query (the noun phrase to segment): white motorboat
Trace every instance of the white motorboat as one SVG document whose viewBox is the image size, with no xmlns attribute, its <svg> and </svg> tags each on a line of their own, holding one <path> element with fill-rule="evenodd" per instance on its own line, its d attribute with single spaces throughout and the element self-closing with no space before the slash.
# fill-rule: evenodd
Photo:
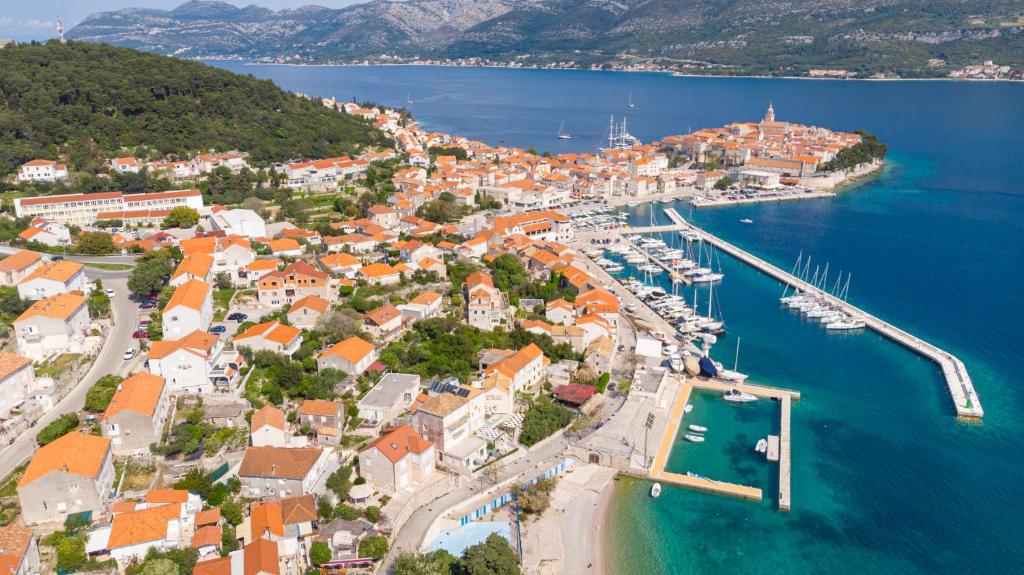
<svg viewBox="0 0 1024 575">
<path fill-rule="evenodd" d="M 670 367 L 673 372 L 681 372 L 684 368 L 682 360 L 678 355 L 673 355 L 670 359 Z"/>
<path fill-rule="evenodd" d="M 632 313 L 636 311 L 636 305 L 632 303 L 627 303 L 625 306 L 626 311 Z"/>
<path fill-rule="evenodd" d="M 753 220 L 749 218 L 744 218 L 740 220 L 740 223 L 747 224 L 752 224 L 753 222 Z"/>
<path fill-rule="evenodd" d="M 686 404 L 686 406 L 684 408 L 684 413 L 688 413 L 687 414 L 691 412 L 693 408 L 692 404 Z"/>
<path fill-rule="evenodd" d="M 722 397 L 723 400 L 736 403 L 744 403 L 757 401 L 757 397 L 753 395 L 734 388 L 726 392 Z"/>
<path fill-rule="evenodd" d="M 768 445 L 767 439 L 763 438 L 758 440 L 754 450 L 758 453 L 766 453 Z"/>
<path fill-rule="evenodd" d="M 678 347 L 674 344 L 669 343 L 664 346 L 662 350 L 662 354 L 670 356 L 678 352 Z"/>
<path fill-rule="evenodd" d="M 662 492 L 662 488 L 661 484 L 656 482 L 652 485 L 650 493 L 651 497 L 658 498 Z"/>
<path fill-rule="evenodd" d="M 688 441 L 696 443 L 700 443 L 705 441 L 705 438 L 703 436 L 694 434 L 684 434 L 684 438 Z"/>
<path fill-rule="evenodd" d="M 689 425 L 688 424 L 688 429 L 695 432 L 700 433 L 705 433 L 707 430 L 707 428 L 703 426 L 693 424 Z"/>
<path fill-rule="evenodd" d="M 738 383 L 741 383 L 747 379 L 747 374 L 740 373 L 733 370 L 723 369 L 719 369 L 718 376 L 721 379 Z"/>
</svg>

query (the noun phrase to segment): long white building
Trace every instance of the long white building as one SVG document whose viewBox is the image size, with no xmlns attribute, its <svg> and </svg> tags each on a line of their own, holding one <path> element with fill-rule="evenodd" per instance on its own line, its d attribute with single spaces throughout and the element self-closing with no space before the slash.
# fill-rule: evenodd
<svg viewBox="0 0 1024 575">
<path fill-rule="evenodd" d="M 199 189 L 190 189 L 151 193 L 126 195 L 121 192 L 102 192 L 86 194 L 72 194 L 18 198 L 14 200 L 17 217 L 40 217 L 52 222 L 81 225 L 93 223 L 101 213 L 108 214 L 141 210 L 169 210 L 176 207 L 185 206 L 198 210 L 203 207 L 203 198 Z"/>
</svg>

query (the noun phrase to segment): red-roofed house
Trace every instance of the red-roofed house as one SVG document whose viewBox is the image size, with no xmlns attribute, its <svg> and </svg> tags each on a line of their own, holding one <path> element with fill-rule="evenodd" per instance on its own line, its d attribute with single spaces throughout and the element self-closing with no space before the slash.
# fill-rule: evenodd
<svg viewBox="0 0 1024 575">
<path fill-rule="evenodd" d="M 377 489 L 385 493 L 392 494 L 419 489 L 435 472 L 435 449 L 433 443 L 421 437 L 408 424 L 404 424 L 380 437 L 359 453 L 359 474 Z"/>
<path fill-rule="evenodd" d="M 18 170 L 17 175 L 18 182 L 35 182 L 39 181 L 50 182 L 67 179 L 68 175 L 66 166 L 50 160 L 36 159 L 21 165 Z M 2 575 L 10 575 L 6 573 Z"/>
<path fill-rule="evenodd" d="M 101 429 L 103 436 L 111 439 L 114 455 L 131 455 L 148 453 L 150 444 L 159 442 L 168 413 L 168 387 L 164 378 L 140 371 L 119 384 L 108 406 L 101 419 Z"/>
<path fill-rule="evenodd" d="M 69 514 L 87 511 L 101 512 L 110 494 L 114 476 L 113 458 L 110 439 L 73 431 L 36 450 L 17 485 L 23 520 L 29 525 L 50 522 L 64 521 Z"/>
<path fill-rule="evenodd" d="M 300 347 L 302 343 L 302 331 L 296 327 L 282 324 L 275 320 L 254 325 L 242 333 L 235 336 L 233 340 L 236 348 L 247 347 L 254 351 L 265 350 L 289 356 L 293 355 Z"/>
<path fill-rule="evenodd" d="M 0 529 L 0 575 L 31 575 L 39 572 L 40 562 L 40 555 L 36 538 L 31 530 L 15 523 L 12 523 Z"/>
</svg>

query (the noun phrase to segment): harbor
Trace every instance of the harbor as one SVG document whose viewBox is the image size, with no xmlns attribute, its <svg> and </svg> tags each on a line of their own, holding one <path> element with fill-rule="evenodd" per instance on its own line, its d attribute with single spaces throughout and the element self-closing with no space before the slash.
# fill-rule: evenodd
<svg viewBox="0 0 1024 575">
<path fill-rule="evenodd" d="M 664 214 L 678 226 L 678 230 L 697 234 L 707 243 L 802 293 L 811 294 L 863 322 L 865 326 L 937 363 L 941 368 L 958 417 L 969 418 L 982 418 L 985 414 L 965 365 L 955 356 L 889 323 L 884 321 L 829 293 L 723 240 L 712 234 L 685 221 L 674 208 L 667 208 Z"/>
</svg>

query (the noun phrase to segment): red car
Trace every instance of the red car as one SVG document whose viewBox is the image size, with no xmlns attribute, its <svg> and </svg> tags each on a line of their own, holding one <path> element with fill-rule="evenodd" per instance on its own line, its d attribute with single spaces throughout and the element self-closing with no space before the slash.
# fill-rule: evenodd
<svg viewBox="0 0 1024 575">
<path fill-rule="evenodd" d="M 148 331 L 144 329 L 139 329 L 133 333 L 133 338 L 138 339 L 147 339 L 148 337 Z"/>
</svg>

